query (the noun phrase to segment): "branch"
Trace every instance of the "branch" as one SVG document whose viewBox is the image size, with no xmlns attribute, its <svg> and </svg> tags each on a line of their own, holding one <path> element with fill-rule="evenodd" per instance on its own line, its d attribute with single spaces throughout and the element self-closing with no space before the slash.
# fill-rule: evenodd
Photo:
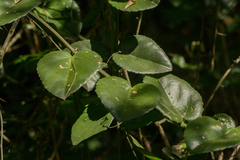
<svg viewBox="0 0 240 160">
<path fill-rule="evenodd" d="M 158 121 L 154 123 L 156 124 L 155 125 L 159 128 L 159 131 L 162 136 L 162 138 L 164 142 L 166 147 L 169 148 L 171 147 L 166 135 L 161 125 L 161 123 L 162 122 Z"/>
<path fill-rule="evenodd" d="M 0 141 L 1 149 L 1 160 L 3 160 L 3 121 L 1 109 L 0 110 L 0 116 L 1 130 L 1 137 Z"/>
<path fill-rule="evenodd" d="M 240 62 L 240 56 L 233 62 L 235 63 L 231 64 L 230 68 L 227 70 L 218 83 L 210 97 L 207 102 L 204 108 L 204 112 L 206 112 L 206 110 L 215 94 L 218 89 L 224 80 L 228 75 L 234 66 Z"/>
<path fill-rule="evenodd" d="M 16 19 L 18 20 L 14 21 L 10 30 L 8 33 L 8 34 L 2 47 L 0 51 L 0 67 L 2 64 L 3 58 L 7 50 L 6 50 L 9 43 L 10 42 L 13 35 L 18 24 L 20 20 L 21 19 Z"/>
<path fill-rule="evenodd" d="M 42 19 L 38 16 L 32 12 L 29 12 L 29 16 L 31 19 L 35 19 L 41 23 L 51 31 L 53 35 L 54 34 L 68 49 L 72 52 L 72 54 L 76 52 L 70 44 L 57 32 L 47 23 Z"/>
</svg>

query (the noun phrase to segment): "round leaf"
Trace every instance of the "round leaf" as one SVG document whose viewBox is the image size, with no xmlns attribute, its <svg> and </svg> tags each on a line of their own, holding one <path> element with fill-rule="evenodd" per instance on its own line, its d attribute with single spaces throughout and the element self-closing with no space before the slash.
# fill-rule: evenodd
<svg viewBox="0 0 240 160">
<path fill-rule="evenodd" d="M 82 25 L 80 15 L 80 9 L 77 3 L 73 0 L 50 0 L 52 1 L 48 1 L 44 7 L 45 8 L 41 8 L 37 7 L 35 13 L 36 14 L 43 19 L 59 32 L 59 34 L 68 39 L 77 39 L 82 27 Z"/>
<path fill-rule="evenodd" d="M 203 104 L 202 99 L 199 93 L 195 90 L 185 81 L 173 75 L 170 74 L 158 79 L 146 76 L 144 79 L 144 83 L 148 83 L 153 85 L 157 87 L 159 90 L 161 94 L 161 98 L 159 100 L 158 106 L 156 107 L 159 111 L 163 113 L 163 115 L 169 118 L 169 119 L 178 123 L 182 123 L 184 126 L 184 120 L 193 120 L 201 116 L 201 115 L 203 111 Z"/>
<path fill-rule="evenodd" d="M 158 45 L 158 44 L 151 39 L 147 37 L 141 35 L 138 35 L 127 38 L 120 43 L 120 50 L 122 54 L 115 54 L 113 55 L 113 59 L 118 65 L 127 70 L 132 72 L 144 74 L 154 74 L 168 72 L 172 70 L 172 65 L 169 59 L 165 53 Z"/>
<path fill-rule="evenodd" d="M 85 40 L 83 41 L 79 41 L 72 44 L 71 45 L 74 49 L 80 51 L 85 50 L 89 50 L 94 51 L 102 56 L 104 58 L 102 59 L 107 61 L 108 58 L 107 57 L 108 54 L 107 51 L 104 46 L 100 42 L 92 40 Z M 87 83 L 83 86 L 88 92 L 92 90 L 95 86 L 96 83 L 99 79 L 101 74 L 97 73 L 91 77 Z M 71 51 L 67 48 L 63 50 L 70 52 Z"/>
<path fill-rule="evenodd" d="M 211 117 L 204 116 L 194 120 L 189 123 L 184 133 L 185 142 L 186 142 L 188 149 L 190 149 L 191 153 L 195 154 L 198 153 L 204 153 L 212 151 L 223 150 L 223 149 L 237 146 L 240 142 L 240 127 L 228 129 L 226 125 L 222 122 L 218 121 Z"/>
<path fill-rule="evenodd" d="M 141 83 L 133 87 L 129 84 L 129 82 L 121 78 L 116 77 L 112 76 L 114 77 L 107 77 L 102 79 L 97 82 L 96 92 L 98 96 L 101 100 L 104 105 L 110 112 L 119 122 L 124 121 L 125 121 L 138 117 L 148 112 L 153 109 L 156 105 L 158 101 L 160 95 L 158 89 L 152 85 L 148 84 L 145 84 Z"/>
<path fill-rule="evenodd" d="M 123 11 L 127 11 L 132 12 L 141 11 L 153 8 L 157 6 L 160 2 L 160 0 L 136 0 L 136 3 L 134 3 L 134 0 L 109 0 L 109 3 L 114 7 L 119 10 Z"/>
<path fill-rule="evenodd" d="M 100 68 L 102 59 L 98 54 L 92 51 L 81 51 L 74 54 L 74 56 L 70 56 L 72 55 L 66 51 L 55 51 L 49 53 L 42 58 L 38 63 L 37 70 L 40 78 L 45 88 L 54 95 L 60 98 L 65 100 L 69 95 L 77 90 L 91 78 L 91 76 L 95 74 Z"/>
<path fill-rule="evenodd" d="M 16 3 L 14 3 L 14 0 L 1 0 L 0 7 L 0 17 L 1 21 L 0 22 L 0 26 L 4 25 L 24 16 L 35 7 L 39 5 L 42 1 L 43 0 L 21 0 L 20 2 Z"/>
</svg>

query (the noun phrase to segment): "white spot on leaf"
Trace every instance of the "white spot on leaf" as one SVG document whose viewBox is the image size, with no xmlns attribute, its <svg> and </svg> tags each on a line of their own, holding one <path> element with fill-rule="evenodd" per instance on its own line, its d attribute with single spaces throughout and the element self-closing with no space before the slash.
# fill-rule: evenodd
<svg viewBox="0 0 240 160">
<path fill-rule="evenodd" d="M 135 91 L 132 91 L 133 94 L 137 94 L 137 91 L 133 90 Z"/>
</svg>

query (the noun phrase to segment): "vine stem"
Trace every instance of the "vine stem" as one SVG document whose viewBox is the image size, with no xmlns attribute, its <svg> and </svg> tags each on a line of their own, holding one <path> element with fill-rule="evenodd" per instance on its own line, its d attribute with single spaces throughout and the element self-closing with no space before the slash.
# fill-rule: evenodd
<svg viewBox="0 0 240 160">
<path fill-rule="evenodd" d="M 224 80 L 228 75 L 234 66 L 240 62 L 240 56 L 233 62 L 235 63 L 231 64 L 230 68 L 227 70 L 218 83 L 211 95 L 206 104 L 204 108 L 204 112 L 206 112 L 206 110 L 214 96 L 216 92 Z"/>
<path fill-rule="evenodd" d="M 41 23 L 46 27 L 60 40 L 72 53 L 72 54 L 76 52 L 70 44 L 57 32 L 47 23 L 42 19 L 38 16 L 32 12 L 29 12 L 30 18 L 34 18 L 35 19 Z"/>
<path fill-rule="evenodd" d="M 77 53 L 76 52 L 72 46 L 57 32 L 47 23 L 42 19 L 38 16 L 32 12 L 29 12 L 29 18 L 33 19 L 33 18 L 40 22 L 41 23 L 46 27 L 60 40 L 72 53 L 73 56 L 73 53 Z M 100 70 L 100 71 L 104 76 L 109 77 L 110 75 L 101 69 Z M 39 26 L 38 24 L 37 26 Z"/>
</svg>

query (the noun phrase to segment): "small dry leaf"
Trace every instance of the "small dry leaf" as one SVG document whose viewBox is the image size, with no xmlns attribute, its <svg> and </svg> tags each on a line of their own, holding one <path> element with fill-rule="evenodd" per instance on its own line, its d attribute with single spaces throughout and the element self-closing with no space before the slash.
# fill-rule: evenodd
<svg viewBox="0 0 240 160">
<path fill-rule="evenodd" d="M 137 2 L 134 0 L 129 0 L 124 9 L 126 9 L 130 7 L 131 6 Z"/>
</svg>

